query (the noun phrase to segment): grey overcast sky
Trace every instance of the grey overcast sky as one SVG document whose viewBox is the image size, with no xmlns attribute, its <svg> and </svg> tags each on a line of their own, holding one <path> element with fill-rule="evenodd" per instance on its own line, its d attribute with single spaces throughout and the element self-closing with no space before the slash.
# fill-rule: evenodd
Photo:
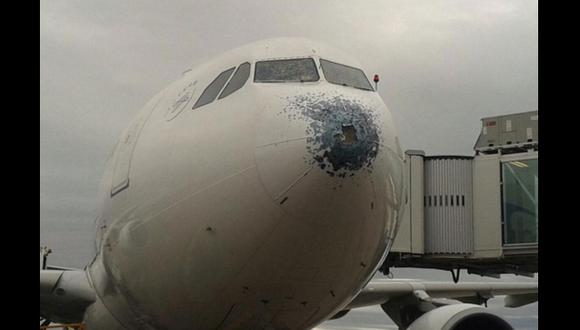
<svg viewBox="0 0 580 330">
<path fill-rule="evenodd" d="M 468 1 L 436 0 L 392 1 L 208 1 L 126 1 L 120 0 L 80 1 L 44 0 L 40 4 L 40 216 L 41 242 L 58 248 L 65 241 L 72 245 L 58 251 L 64 262 L 90 247 L 92 221 L 97 215 L 97 187 L 106 159 L 121 132 L 136 113 L 154 94 L 179 77 L 182 72 L 224 51 L 260 39 L 285 36 L 306 37 L 342 48 L 358 58 L 369 76 L 380 74 L 379 92 L 395 117 L 403 149 L 423 149 L 429 154 L 473 154 L 472 149 L 480 129 L 480 118 L 538 109 L 538 1 L 504 0 Z"/>
<path fill-rule="evenodd" d="M 283 36 L 300 36 L 322 41 L 344 49 L 359 59 L 369 74 L 380 73 L 379 92 L 394 115 L 404 149 L 423 149 L 429 154 L 470 154 L 480 129 L 480 118 L 510 113 L 537 110 L 538 98 L 538 7 L 536 1 L 505 0 L 461 1 L 344 1 L 125 1 L 119 0 L 81 1 L 41 1 L 40 24 L 40 191 L 41 221 L 72 219 L 86 221 L 96 216 L 96 191 L 105 160 L 122 130 L 137 112 L 154 94 L 179 77 L 183 71 L 229 49 L 260 39 Z"/>
</svg>

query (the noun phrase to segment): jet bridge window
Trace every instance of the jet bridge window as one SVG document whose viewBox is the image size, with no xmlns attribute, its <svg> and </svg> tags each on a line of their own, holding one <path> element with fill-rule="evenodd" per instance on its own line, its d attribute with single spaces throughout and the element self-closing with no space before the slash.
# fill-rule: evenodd
<svg viewBox="0 0 580 330">
<path fill-rule="evenodd" d="M 328 82 L 339 85 L 352 87 L 365 90 L 374 91 L 374 90 L 363 71 L 360 69 L 336 63 L 324 59 L 320 59 L 321 66 L 325 77 Z"/>
<path fill-rule="evenodd" d="M 314 60 L 311 58 L 303 58 L 299 59 L 272 60 L 256 62 L 254 82 L 263 83 L 274 83 L 297 82 L 311 82 L 318 81 L 319 77 Z"/>
<path fill-rule="evenodd" d="M 221 73 L 208 85 L 195 104 L 192 109 L 195 109 L 210 103 L 214 101 L 226 83 L 236 67 L 233 67 Z"/>
<path fill-rule="evenodd" d="M 537 159 L 530 159 L 526 160 L 521 160 L 502 163 L 503 191 L 504 244 L 538 243 L 538 237 L 538 164 Z"/>
<path fill-rule="evenodd" d="M 249 77 L 250 73 L 250 64 L 247 62 L 240 65 L 231 79 L 218 98 L 221 99 L 233 93 L 243 87 Z"/>
</svg>

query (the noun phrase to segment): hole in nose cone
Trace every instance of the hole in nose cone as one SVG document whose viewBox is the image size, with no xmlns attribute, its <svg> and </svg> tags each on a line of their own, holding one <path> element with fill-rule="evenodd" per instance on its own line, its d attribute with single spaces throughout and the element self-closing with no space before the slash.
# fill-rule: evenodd
<svg viewBox="0 0 580 330">
<path fill-rule="evenodd" d="M 342 143 L 346 145 L 351 145 L 357 142 L 358 141 L 355 127 L 351 125 L 345 125 L 347 126 L 342 126 L 342 130 L 344 139 L 343 139 Z"/>
<path fill-rule="evenodd" d="M 345 177 L 354 175 L 353 171 L 357 171 L 364 167 L 368 167 L 377 154 L 377 145 L 378 137 L 376 132 L 369 122 L 359 120 L 355 123 L 343 124 L 339 124 L 330 122 L 321 133 L 320 145 L 323 153 L 315 158 L 321 168 L 325 169 L 327 164 L 332 166 L 331 170 L 327 169 L 331 176 Z"/>
<path fill-rule="evenodd" d="M 364 102 L 354 98 L 350 98 L 343 95 L 330 96 L 323 93 L 308 94 L 293 96 L 288 98 L 288 104 L 283 110 L 292 120 L 297 115 L 308 121 L 306 147 L 312 158 L 305 160 L 311 164 L 316 165 L 332 177 L 339 177 L 354 176 L 356 172 L 364 169 L 372 172 L 372 164 L 378 153 L 381 133 L 377 118 L 377 111 Z"/>
</svg>

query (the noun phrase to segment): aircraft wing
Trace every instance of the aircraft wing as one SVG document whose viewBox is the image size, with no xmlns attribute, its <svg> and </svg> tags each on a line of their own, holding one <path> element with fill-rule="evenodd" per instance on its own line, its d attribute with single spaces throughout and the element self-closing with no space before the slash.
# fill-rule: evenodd
<svg viewBox="0 0 580 330">
<path fill-rule="evenodd" d="M 492 322 L 484 324 L 497 325 L 490 328 L 506 329 L 507 322 L 478 305 L 485 303 L 491 298 L 495 296 L 505 295 L 505 307 L 520 307 L 538 300 L 538 282 L 484 282 L 460 283 L 432 282 L 413 280 L 373 280 L 339 313 L 334 318 L 342 317 L 351 309 L 375 305 L 379 305 L 401 329 L 448 329 L 463 323 L 467 328 L 471 328 L 468 322 L 473 322 L 477 318 L 478 322 Z"/>
<path fill-rule="evenodd" d="M 95 295 L 86 272 L 82 270 L 69 270 L 65 268 L 67 270 L 40 270 L 40 315 L 43 319 L 52 321 L 68 323 L 82 321 L 84 312 L 86 308 L 95 301 Z"/>
<path fill-rule="evenodd" d="M 349 309 L 382 304 L 394 299 L 403 297 L 417 293 L 425 293 L 431 298 L 446 298 L 459 300 L 465 302 L 478 302 L 478 299 L 482 301 L 500 295 L 506 295 L 512 298 L 506 299 L 506 307 L 519 307 L 533 302 L 537 300 L 537 296 L 538 286 L 537 282 L 517 282 L 513 283 L 493 282 L 452 283 L 442 282 L 424 282 L 412 280 L 376 280 L 369 283 L 345 309 Z M 535 299 L 525 303 L 523 299 L 516 298 L 524 298 L 524 296 L 530 298 L 535 296 Z M 516 304 L 520 302 L 523 304 Z"/>
</svg>

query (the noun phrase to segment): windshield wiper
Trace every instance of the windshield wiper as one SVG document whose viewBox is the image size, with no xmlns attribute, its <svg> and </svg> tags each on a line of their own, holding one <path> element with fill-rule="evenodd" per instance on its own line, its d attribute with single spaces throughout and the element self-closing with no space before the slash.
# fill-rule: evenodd
<svg viewBox="0 0 580 330">
<path fill-rule="evenodd" d="M 315 82 L 312 80 L 305 80 L 302 79 L 298 80 L 258 80 L 254 82 L 261 83 L 287 83 L 298 82 L 302 83 L 307 82 Z"/>
<path fill-rule="evenodd" d="M 359 89 L 367 91 L 374 91 L 373 89 L 363 88 L 365 87 L 349 86 L 357 89 Z"/>
</svg>

